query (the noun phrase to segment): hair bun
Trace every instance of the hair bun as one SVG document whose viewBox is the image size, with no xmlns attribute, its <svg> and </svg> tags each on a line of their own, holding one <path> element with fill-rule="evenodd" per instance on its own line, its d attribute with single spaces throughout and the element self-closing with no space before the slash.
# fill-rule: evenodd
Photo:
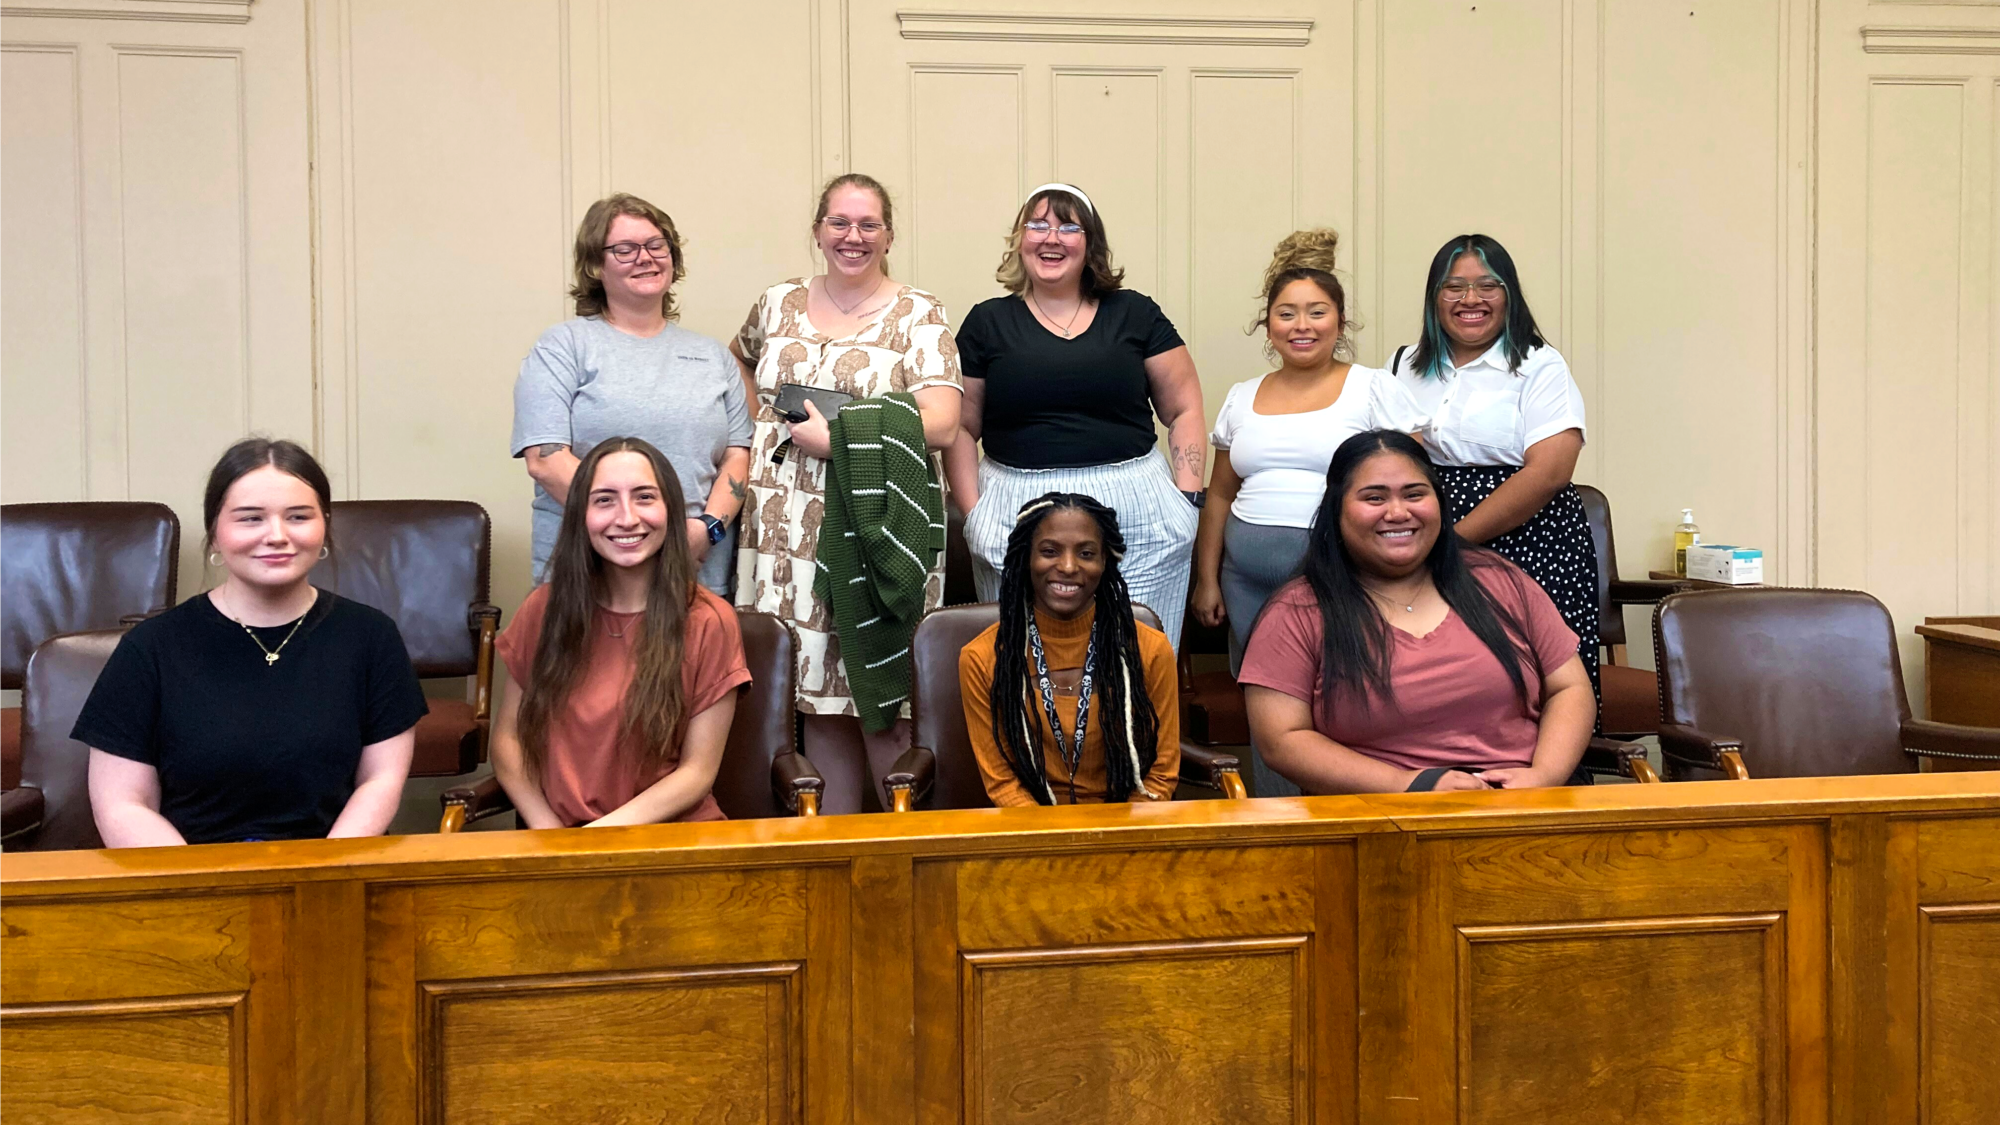
<svg viewBox="0 0 2000 1125">
<path fill-rule="evenodd" d="M 1332 274 L 1336 272 L 1338 235 L 1336 230 L 1325 227 L 1296 231 L 1288 235 L 1277 244 L 1264 277 L 1264 289 L 1268 292 L 1270 286 L 1279 274 L 1291 269 L 1306 268 Z"/>
</svg>

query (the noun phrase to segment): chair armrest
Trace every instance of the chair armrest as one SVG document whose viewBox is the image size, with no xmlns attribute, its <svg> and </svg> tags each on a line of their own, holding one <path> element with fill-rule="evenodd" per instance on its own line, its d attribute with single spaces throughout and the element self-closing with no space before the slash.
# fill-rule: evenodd
<svg viewBox="0 0 2000 1125">
<path fill-rule="evenodd" d="M 824 779 L 814 766 L 801 754 L 789 751 L 778 755 L 773 760 L 771 770 L 773 789 L 781 806 L 800 816 L 817 816 L 824 787 Z"/>
<path fill-rule="evenodd" d="M 1613 577 L 1609 585 L 1609 598 L 1616 605 L 1640 605 L 1657 603 L 1672 594 L 1693 588 L 1687 582 L 1675 580 L 1635 579 L 1622 579 Z"/>
<path fill-rule="evenodd" d="M 492 682 L 494 659 L 494 642 L 501 620 L 501 610 L 487 603 L 475 603 L 468 609 L 468 625 L 476 634 L 476 666 L 473 695 L 474 719 L 483 723 L 490 719 Z M 485 760 L 483 738 L 481 760 Z"/>
<path fill-rule="evenodd" d="M 31 840 L 41 827 L 45 812 L 45 800 L 43 792 L 38 787 L 23 785 L 0 793 L 0 843 L 9 846 Z"/>
<path fill-rule="evenodd" d="M 457 832 L 467 825 L 497 814 L 514 810 L 513 806 L 496 777 L 489 776 L 470 786 L 458 786 L 444 791 L 440 797 L 443 808 L 439 832 L 444 833 Z"/>
<path fill-rule="evenodd" d="M 1182 782 L 1220 791 L 1228 798 L 1235 799 L 1247 797 L 1247 792 L 1242 781 L 1240 760 L 1237 756 L 1184 740 L 1181 745 L 1180 778 Z"/>
<path fill-rule="evenodd" d="M 884 779 L 884 785 L 891 797 L 893 812 L 911 811 L 916 803 L 928 796 L 935 782 L 936 761 L 934 753 L 926 747 L 912 746 L 897 759 Z"/>
<path fill-rule="evenodd" d="M 1926 720 L 1910 719 L 1901 724 L 1902 745 L 1910 752 L 1925 756 L 1990 761 L 1995 769 L 2000 769 L 2000 728 L 1977 727 Z"/>
<path fill-rule="evenodd" d="M 1742 744 L 1740 740 L 1703 731 L 1683 724 L 1663 723 L 1658 734 L 1663 755 L 1672 760 L 1722 772 L 1732 780 L 1748 779 L 1749 774 L 1741 758 Z"/>
<path fill-rule="evenodd" d="M 1644 783 L 1658 783 L 1661 779 L 1650 763 L 1645 746 L 1635 743 L 1602 737 L 1593 737 L 1588 744 L 1589 751 L 1607 756 L 1616 762 L 1619 775 Z"/>
</svg>

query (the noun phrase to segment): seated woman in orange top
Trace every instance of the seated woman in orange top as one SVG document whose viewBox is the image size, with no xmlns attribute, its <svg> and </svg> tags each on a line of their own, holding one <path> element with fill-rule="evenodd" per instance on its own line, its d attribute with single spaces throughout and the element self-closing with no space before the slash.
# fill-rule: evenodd
<svg viewBox="0 0 2000 1125">
<path fill-rule="evenodd" d="M 1087 496 L 1052 492 L 1022 506 L 1008 541 L 1001 580 L 999 622 L 969 643 L 960 654 L 960 679 L 967 726 L 987 793 L 997 806 L 1166 800 L 1172 798 L 1179 770 L 1178 685 L 1174 653 L 1165 633 L 1135 621 L 1127 588 L 1118 566 L 1125 546 L 1115 512 Z"/>
<path fill-rule="evenodd" d="M 662 452 L 639 438 L 608 438 L 596 444 L 575 470 L 550 561 L 549 581 L 531 593 L 496 644 L 512 682 L 504 686 L 491 743 L 495 774 L 527 829 L 724 819 L 711 793 L 733 715 L 737 688 L 750 680 L 736 616 L 730 605 L 698 584 L 685 529 L 682 486 Z"/>
</svg>

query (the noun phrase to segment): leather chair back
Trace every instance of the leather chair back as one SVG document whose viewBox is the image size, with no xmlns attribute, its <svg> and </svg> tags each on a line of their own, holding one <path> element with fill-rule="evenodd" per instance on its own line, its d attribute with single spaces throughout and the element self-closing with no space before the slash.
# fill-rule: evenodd
<svg viewBox="0 0 2000 1125">
<path fill-rule="evenodd" d="M 42 790 L 45 806 L 42 828 L 26 846 L 30 850 L 71 850 L 103 847 L 92 816 L 87 783 L 89 749 L 69 737 L 82 707 L 125 630 L 115 629 L 63 635 L 47 640 L 36 649 L 28 663 L 23 690 L 23 783 Z"/>
<path fill-rule="evenodd" d="M 1578 484 L 1576 488 L 1581 499 L 1595 550 L 1597 573 L 1597 598 L 1600 609 L 1599 636 L 1601 644 L 1608 646 L 1627 644 L 1627 634 L 1622 608 L 1611 602 L 1611 582 L 1618 573 L 1615 547 L 1608 501 L 1601 491 L 1591 486 Z"/>
<path fill-rule="evenodd" d="M 395 620 L 419 678 L 471 676 L 477 669 L 476 629 L 469 612 L 489 599 L 491 522 L 482 506 L 468 501 L 415 500 L 336 501 L 330 523 L 330 555 L 312 571 L 313 584 L 383 612 Z"/>
<path fill-rule="evenodd" d="M 771 614 L 737 609 L 747 666 L 753 679 L 739 694 L 722 762 L 715 779 L 712 792 L 725 815 L 732 819 L 778 818 L 793 815 L 779 804 L 773 791 L 772 762 L 780 754 L 795 751 L 797 639 L 790 625 Z"/>
<path fill-rule="evenodd" d="M 43 640 L 62 634 L 119 627 L 122 619 L 164 610 L 174 603 L 180 536 L 179 520 L 167 505 L 149 502 L 74 502 L 6 505 L 0 508 L 0 637 L 0 688 L 19 689 L 31 654 Z"/>
<path fill-rule="evenodd" d="M 913 637 L 912 744 L 930 749 L 935 757 L 935 778 L 928 797 L 916 803 L 924 809 L 991 808 L 967 732 L 958 668 L 960 651 L 978 635 L 998 621 L 998 607 L 994 602 L 936 608 L 921 620 Z M 1154 628 L 1161 628 L 1157 615 L 1147 606 L 1134 605 L 1136 619 Z"/>
<path fill-rule="evenodd" d="M 1654 613 L 1664 721 L 1743 741 L 1742 755 L 1752 778 L 1905 773 L 1916 767 L 1901 745 L 1901 725 L 1910 717 L 1890 614 L 1878 600 L 1864 593 L 1840 590 L 1758 588 L 1678 593 L 1663 600 Z"/>
</svg>

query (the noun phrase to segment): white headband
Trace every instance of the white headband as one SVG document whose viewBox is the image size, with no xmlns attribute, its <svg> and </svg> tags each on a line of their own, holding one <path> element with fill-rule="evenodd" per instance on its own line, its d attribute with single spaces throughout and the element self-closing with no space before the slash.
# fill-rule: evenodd
<svg viewBox="0 0 2000 1125">
<path fill-rule="evenodd" d="M 1052 182 L 1033 189 L 1029 194 L 1030 199 L 1039 194 L 1049 191 L 1058 191 L 1071 195 L 1080 200 L 1091 214 L 1095 214 L 1094 205 L 1086 194 L 1076 187 L 1068 184 Z"/>
</svg>

